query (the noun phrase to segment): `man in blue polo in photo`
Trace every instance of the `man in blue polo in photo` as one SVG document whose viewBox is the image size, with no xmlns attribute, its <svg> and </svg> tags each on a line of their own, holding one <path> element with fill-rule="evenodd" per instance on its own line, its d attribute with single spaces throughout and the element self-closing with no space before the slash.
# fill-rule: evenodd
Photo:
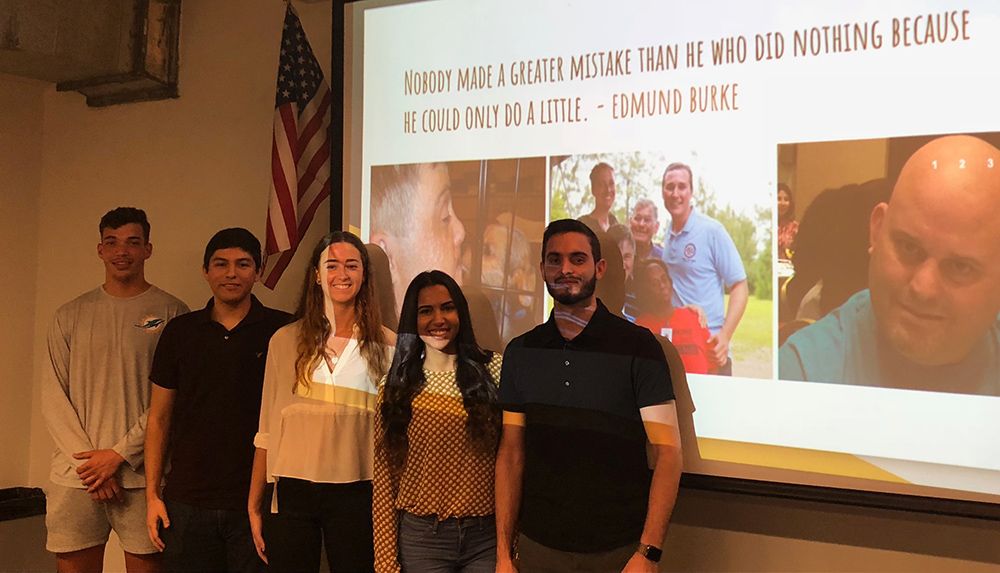
<svg viewBox="0 0 1000 573">
<path fill-rule="evenodd" d="M 708 342 L 710 358 L 715 364 L 714 374 L 732 375 L 730 344 L 734 333 L 745 311 L 749 295 L 746 272 L 735 245 L 724 226 L 718 221 L 695 210 L 691 202 L 693 191 L 693 176 L 689 166 L 680 162 L 667 165 L 662 180 L 662 194 L 664 205 L 672 218 L 664 244 L 663 260 L 667 263 L 674 286 L 673 307 L 696 305 L 704 310 L 711 337 Z M 724 304 L 724 296 L 727 290 L 730 296 L 728 307 Z"/>
</svg>

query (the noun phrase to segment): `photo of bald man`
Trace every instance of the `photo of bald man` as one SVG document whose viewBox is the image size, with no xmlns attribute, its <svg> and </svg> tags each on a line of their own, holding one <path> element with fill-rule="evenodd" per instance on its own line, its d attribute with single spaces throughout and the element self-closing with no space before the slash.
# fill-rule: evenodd
<svg viewBox="0 0 1000 573">
<path fill-rule="evenodd" d="M 888 202 L 878 203 L 870 214 L 868 286 L 813 324 L 793 334 L 779 349 L 779 378 L 786 380 L 812 381 L 944 392 L 1000 396 L 1000 165 L 1000 149 L 976 136 L 954 135 L 935 138 L 915 151 L 902 167 Z"/>
</svg>

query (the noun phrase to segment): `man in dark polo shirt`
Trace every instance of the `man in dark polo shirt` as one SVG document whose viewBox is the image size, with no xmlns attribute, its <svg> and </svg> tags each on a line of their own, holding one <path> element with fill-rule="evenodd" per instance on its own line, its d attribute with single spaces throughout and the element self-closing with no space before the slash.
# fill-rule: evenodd
<svg viewBox="0 0 1000 573">
<path fill-rule="evenodd" d="M 232 228 L 216 232 L 206 247 L 203 262 L 204 275 L 214 295 L 204 309 L 177 317 L 163 332 L 156 349 L 150 376 L 153 390 L 145 444 L 147 523 L 151 540 L 164 554 L 167 571 L 208 571 L 257 572 L 266 569 L 253 544 L 246 507 L 254 452 L 253 437 L 257 430 L 266 353 L 271 335 L 291 319 L 287 313 L 265 307 L 250 293 L 261 269 L 261 243 L 246 229 Z M 160 489 L 170 446 L 170 469 L 161 495 Z"/>
<path fill-rule="evenodd" d="M 506 350 L 501 374 L 500 399 L 503 410 L 503 429 L 496 467 L 496 506 L 498 542 L 497 571 L 627 571 L 655 571 L 676 495 L 681 468 L 680 441 L 669 371 L 661 346 L 650 332 L 611 314 L 593 293 L 606 268 L 597 237 L 588 227 L 576 220 L 553 221 L 544 232 L 541 271 L 555 307 L 548 321 L 510 342 Z M 517 542 L 520 564 L 511 557 L 515 531 L 521 532 Z M 654 470 L 648 469 L 647 442 L 652 444 Z"/>
</svg>

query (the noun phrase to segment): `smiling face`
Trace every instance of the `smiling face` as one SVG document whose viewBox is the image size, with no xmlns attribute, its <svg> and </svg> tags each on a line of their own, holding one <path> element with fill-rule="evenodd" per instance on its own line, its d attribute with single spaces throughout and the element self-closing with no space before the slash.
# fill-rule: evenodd
<svg viewBox="0 0 1000 573">
<path fill-rule="evenodd" d="M 640 303 L 643 308 L 653 312 L 660 312 L 670 307 L 673 294 L 672 281 L 662 261 L 646 259 L 642 264 L 642 284 L 637 285 L 640 297 Z"/>
<path fill-rule="evenodd" d="M 788 192 L 783 189 L 779 189 L 777 196 L 777 203 L 779 219 L 784 219 L 789 213 L 791 205 L 791 198 Z"/>
<path fill-rule="evenodd" d="M 592 301 L 596 287 L 597 280 L 603 276 L 606 264 L 604 260 L 594 261 L 590 242 L 586 236 L 578 232 L 567 232 L 552 236 L 546 245 L 544 258 L 541 264 L 541 270 L 549 293 L 557 303 L 567 306 L 581 304 L 588 306 Z"/>
<path fill-rule="evenodd" d="M 665 207 L 674 220 L 685 220 L 691 211 L 692 183 L 688 170 L 680 168 L 666 171 L 662 180 L 662 196 Z"/>
<path fill-rule="evenodd" d="M 611 167 L 605 165 L 597 168 L 591 176 L 591 193 L 595 199 L 595 211 L 602 212 L 608 212 L 613 206 L 616 195 L 616 189 L 614 177 L 614 173 Z"/>
<path fill-rule="evenodd" d="M 431 285 L 420 290 L 417 302 L 417 333 L 426 345 L 449 354 L 454 354 L 456 350 L 456 340 L 460 327 L 459 313 L 448 289 L 443 285 Z"/>
<path fill-rule="evenodd" d="M 645 206 L 637 206 L 634 210 L 633 214 L 629 222 L 631 231 L 634 239 L 637 244 L 650 245 L 653 238 L 658 230 L 659 224 L 655 208 L 647 203 Z"/>
<path fill-rule="evenodd" d="M 989 157 L 1000 160 L 1000 151 L 977 139 L 965 136 L 951 136 L 934 140 L 916 152 L 903 168 L 889 204 L 879 204 L 872 213 L 870 226 L 871 254 L 869 281 L 873 308 L 880 332 L 897 351 L 918 364 L 935 365 L 952 363 L 962 360 L 995 322 L 1000 311 L 1000 222 L 996 219 L 1000 206 L 1000 168 L 987 168 Z"/>
<path fill-rule="evenodd" d="M 327 304 L 340 305 L 353 305 L 363 283 L 364 273 L 361 253 L 352 244 L 345 242 L 337 242 L 330 245 L 321 255 L 317 265 L 317 278 L 322 288 Z"/>
<path fill-rule="evenodd" d="M 144 263 L 152 254 L 152 244 L 147 242 L 142 227 L 137 223 L 128 223 L 117 228 L 105 228 L 101 230 L 101 241 L 97 248 L 99 256 L 104 263 L 107 279 L 125 283 L 137 280 L 144 280 Z"/>
<path fill-rule="evenodd" d="M 216 302 L 235 306 L 247 300 L 258 277 L 258 270 L 252 256 L 241 248 L 233 247 L 215 250 L 209 260 L 207 268 L 203 269 L 205 278 L 212 292 Z"/>
</svg>

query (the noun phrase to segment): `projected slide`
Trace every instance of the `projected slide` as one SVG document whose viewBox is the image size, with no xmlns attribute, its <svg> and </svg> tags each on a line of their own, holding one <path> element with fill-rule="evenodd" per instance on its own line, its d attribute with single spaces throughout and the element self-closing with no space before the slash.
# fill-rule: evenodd
<svg viewBox="0 0 1000 573">
<path fill-rule="evenodd" d="M 597 231 L 610 269 L 597 294 L 611 309 L 675 344 L 687 372 L 685 470 L 697 473 L 1000 503 L 1000 266 L 1000 6 L 991 1 L 815 2 L 508 1 L 441 0 L 390 5 L 357 2 L 348 7 L 353 28 L 350 95 L 348 222 L 386 252 L 396 304 L 412 275 L 436 267 L 458 278 L 470 300 L 480 341 L 496 349 L 546 318 L 551 305 L 538 272 L 542 231 L 551 219 L 578 218 Z"/>
</svg>

